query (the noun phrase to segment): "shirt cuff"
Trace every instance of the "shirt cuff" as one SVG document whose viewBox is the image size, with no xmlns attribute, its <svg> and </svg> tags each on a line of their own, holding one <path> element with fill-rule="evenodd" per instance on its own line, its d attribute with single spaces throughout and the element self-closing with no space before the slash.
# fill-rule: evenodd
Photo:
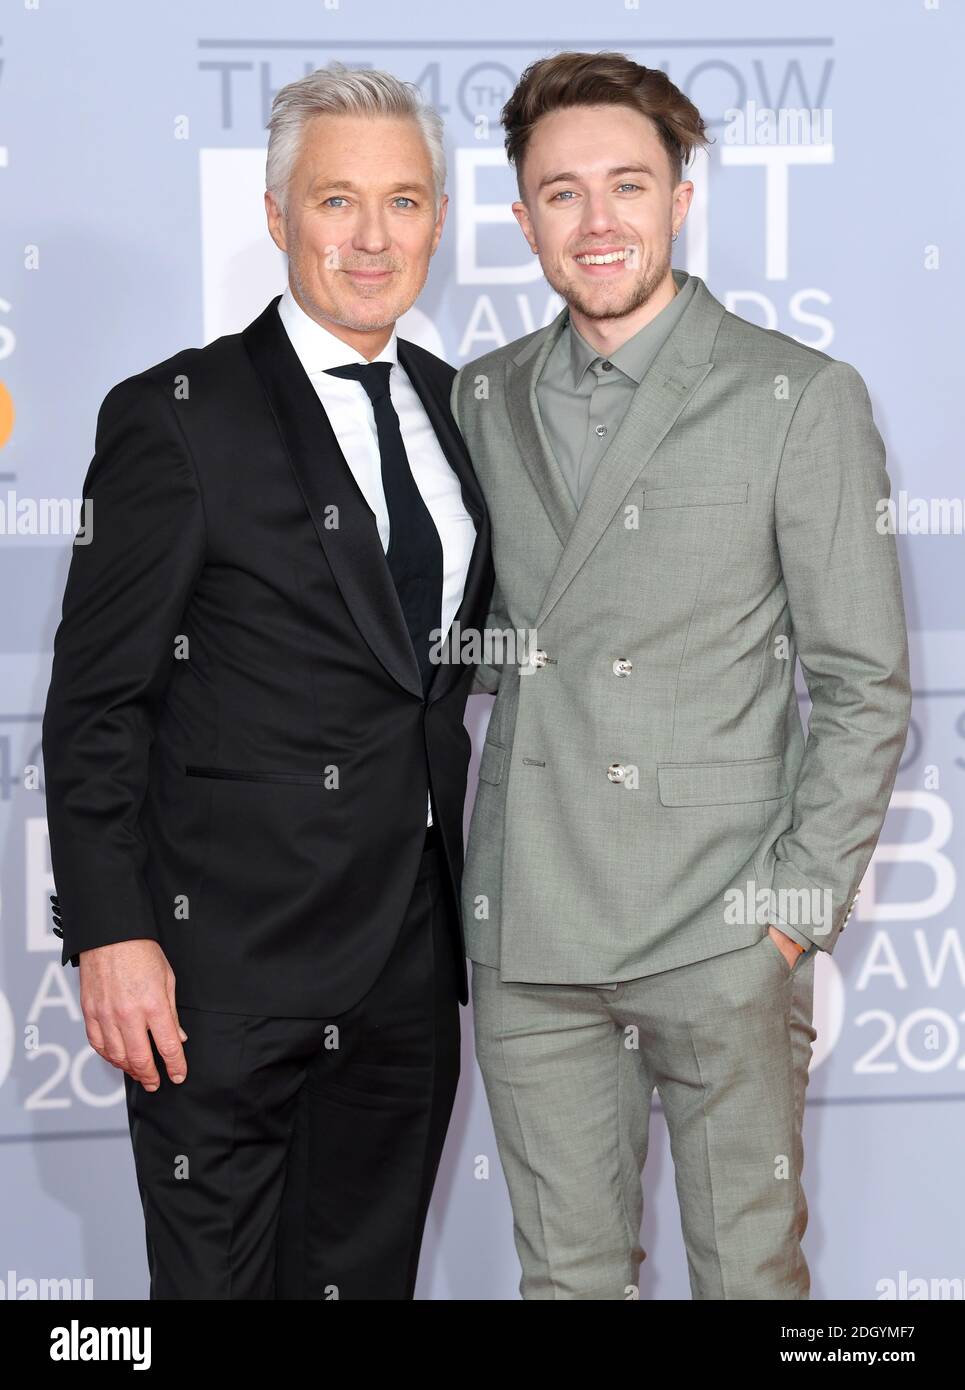
<svg viewBox="0 0 965 1390">
<path fill-rule="evenodd" d="M 817 944 L 790 925 L 782 921 L 776 914 L 772 914 L 771 923 L 798 944 L 804 948 L 804 958 L 807 959 L 814 955 L 819 948 Z"/>
</svg>

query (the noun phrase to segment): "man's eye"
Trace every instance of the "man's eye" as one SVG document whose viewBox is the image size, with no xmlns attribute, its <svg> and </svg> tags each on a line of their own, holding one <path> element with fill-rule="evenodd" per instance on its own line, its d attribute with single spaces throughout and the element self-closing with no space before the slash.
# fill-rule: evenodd
<svg viewBox="0 0 965 1390">
<path fill-rule="evenodd" d="M 396 204 L 406 204 L 410 206 L 414 206 L 414 200 L 403 195 L 401 195 L 394 200 Z"/>
<path fill-rule="evenodd" d="M 327 205 L 332 205 L 340 202 L 344 204 L 347 200 L 340 195 L 333 195 L 323 201 Z"/>
<path fill-rule="evenodd" d="M 619 190 L 623 190 L 627 189 L 632 190 L 639 190 L 640 186 L 633 183 L 626 183 L 619 185 Z"/>
<path fill-rule="evenodd" d="M 561 190 L 555 194 L 551 200 L 562 199 L 568 199 L 575 196 L 574 191 L 572 190 Z"/>
</svg>

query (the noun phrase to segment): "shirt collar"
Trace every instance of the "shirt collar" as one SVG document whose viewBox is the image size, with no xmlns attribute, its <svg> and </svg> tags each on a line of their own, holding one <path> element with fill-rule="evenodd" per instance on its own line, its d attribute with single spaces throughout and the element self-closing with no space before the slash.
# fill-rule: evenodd
<svg viewBox="0 0 965 1390">
<path fill-rule="evenodd" d="M 693 277 L 684 272 L 677 271 L 673 273 L 677 291 L 673 299 L 647 324 L 612 353 L 607 360 L 639 385 L 655 354 L 680 318 L 696 287 Z M 602 357 L 600 353 L 582 337 L 567 315 L 570 344 L 570 364 L 574 382 L 579 386 L 587 369 Z"/>
<path fill-rule="evenodd" d="M 278 313 L 306 373 L 311 376 L 336 366 L 367 363 L 369 359 L 308 315 L 297 302 L 288 285 L 282 295 L 278 305 Z M 372 361 L 398 362 L 397 331 L 394 326 L 389 340 Z"/>
</svg>

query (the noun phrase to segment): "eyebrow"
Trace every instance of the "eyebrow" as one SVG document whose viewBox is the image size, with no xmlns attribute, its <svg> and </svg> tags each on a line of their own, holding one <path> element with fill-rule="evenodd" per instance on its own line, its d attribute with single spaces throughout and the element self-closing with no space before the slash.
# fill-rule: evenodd
<svg viewBox="0 0 965 1390">
<path fill-rule="evenodd" d="M 653 170 L 646 164 L 634 164 L 614 167 L 606 171 L 607 178 L 629 173 L 643 174 L 652 178 L 656 177 Z M 570 171 L 564 171 L 545 176 L 538 185 L 538 190 L 558 182 L 580 182 L 580 177 L 577 173 Z"/>
</svg>

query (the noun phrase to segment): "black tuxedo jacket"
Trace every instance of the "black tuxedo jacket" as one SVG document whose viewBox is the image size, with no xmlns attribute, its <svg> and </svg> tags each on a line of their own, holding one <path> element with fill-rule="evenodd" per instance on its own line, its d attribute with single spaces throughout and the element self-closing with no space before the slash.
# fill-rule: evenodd
<svg viewBox="0 0 965 1390">
<path fill-rule="evenodd" d="M 51 853 L 66 963 L 86 949 L 140 936 L 158 939 L 176 974 L 177 1003 L 221 1011 L 314 1018 L 339 1013 L 362 996 L 389 955 L 411 894 L 424 844 L 429 780 L 457 919 L 461 923 L 462 826 L 470 741 L 462 721 L 474 667 L 452 661 L 437 666 L 427 698 L 374 520 L 277 313 L 278 297 L 242 332 L 181 353 L 114 386 L 102 404 L 84 495 L 92 504 L 92 542 L 74 546 L 44 719 L 43 745 Z M 483 628 L 493 583 L 489 520 L 466 450 L 448 407 L 452 368 L 423 349 L 399 338 L 399 355 L 458 480 L 478 532 L 456 621 L 462 630 Z M 462 1003 L 467 999 L 463 941 L 459 941 Z"/>
</svg>

